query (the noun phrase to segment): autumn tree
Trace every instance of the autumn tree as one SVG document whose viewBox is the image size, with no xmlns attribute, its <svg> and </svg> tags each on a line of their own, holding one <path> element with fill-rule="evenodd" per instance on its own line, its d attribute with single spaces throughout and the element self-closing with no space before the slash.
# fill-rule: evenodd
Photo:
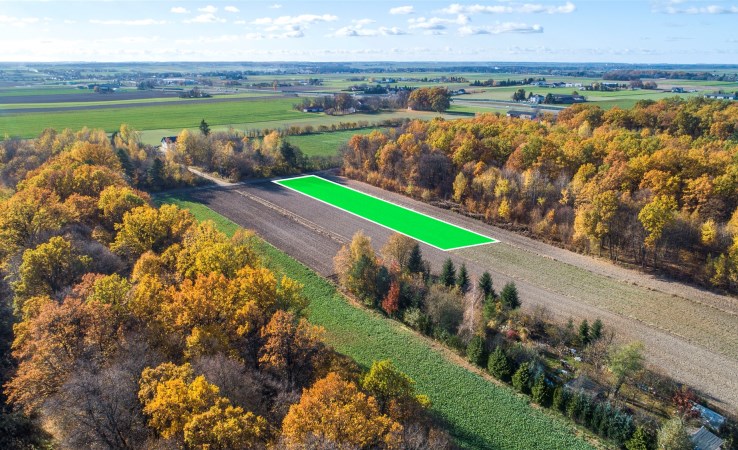
<svg viewBox="0 0 738 450">
<path fill-rule="evenodd" d="M 384 298 L 381 303 L 381 308 L 390 316 L 394 316 L 399 311 L 400 293 L 400 284 L 396 281 L 392 281 L 391 285 L 389 290 Z"/>
<path fill-rule="evenodd" d="M 264 369 L 280 375 L 286 381 L 290 387 L 298 387 L 303 386 L 311 380 L 310 376 L 325 358 L 325 350 L 321 340 L 322 329 L 311 325 L 303 318 L 298 320 L 293 313 L 278 310 L 260 333 L 264 343 L 260 351 L 259 363 Z"/>
<path fill-rule="evenodd" d="M 369 371 L 361 381 L 361 387 L 376 399 L 382 413 L 389 415 L 392 419 L 401 422 L 418 415 L 420 409 L 430 405 L 427 397 L 415 394 L 414 381 L 395 367 L 391 360 L 374 361 Z"/>
<path fill-rule="evenodd" d="M 340 447 L 379 448 L 395 449 L 400 447 L 403 426 L 381 413 L 376 399 L 361 392 L 356 384 L 344 380 L 335 373 L 329 373 L 326 377 L 315 382 L 313 386 L 304 390 L 300 402 L 291 406 L 283 422 L 282 432 L 289 448 L 303 448 L 304 443 L 314 437 L 326 439 Z"/>
<path fill-rule="evenodd" d="M 126 257 L 131 261 L 135 261 L 139 256 L 148 251 L 161 252 L 172 244 L 180 241 L 188 229 L 194 222 L 194 218 L 188 210 L 181 210 L 174 205 L 162 205 L 159 209 L 146 206 L 137 207 L 124 214 L 122 222 L 115 225 L 117 233 L 115 240 L 111 246 L 112 250 Z"/>
<path fill-rule="evenodd" d="M 44 295 L 53 295 L 63 288 L 72 284 L 79 275 L 84 271 L 85 265 L 90 263 L 89 257 L 78 255 L 71 242 L 65 238 L 56 236 L 33 249 L 26 250 L 23 254 L 22 262 L 19 269 L 19 279 L 13 285 L 16 297 L 15 301 L 16 309 L 22 309 L 23 301 L 30 297 Z"/>
<path fill-rule="evenodd" d="M 389 238 L 387 242 L 380 252 L 384 260 L 384 264 L 388 266 L 396 263 L 401 272 L 407 270 L 412 272 L 409 267 L 409 263 L 411 262 L 411 257 L 418 242 L 409 237 L 399 233 L 394 233 Z M 419 264 L 414 261 L 413 264 L 417 266 Z M 417 269 L 417 267 L 412 268 Z"/>
</svg>

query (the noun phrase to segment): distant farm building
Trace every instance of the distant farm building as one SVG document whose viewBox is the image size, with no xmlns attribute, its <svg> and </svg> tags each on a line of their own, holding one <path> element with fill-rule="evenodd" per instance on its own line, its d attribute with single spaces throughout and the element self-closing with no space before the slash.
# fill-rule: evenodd
<svg viewBox="0 0 738 450">
<path fill-rule="evenodd" d="M 553 94 L 553 103 L 558 104 L 569 104 L 582 103 L 586 101 L 586 97 L 579 95 L 573 95 Z"/>
<path fill-rule="evenodd" d="M 533 94 L 528 98 L 528 102 L 532 103 L 537 104 L 543 103 L 545 99 L 545 96 L 538 94 Z"/>
<path fill-rule="evenodd" d="M 671 90 L 672 93 L 685 93 L 684 88 L 680 87 L 673 87 Z"/>
<path fill-rule="evenodd" d="M 696 450 L 722 450 L 724 441 L 709 431 L 704 427 L 702 427 L 690 436 L 695 449 Z"/>
<path fill-rule="evenodd" d="M 709 93 L 711 94 L 706 94 L 704 97 L 708 99 L 729 100 L 738 100 L 738 96 L 736 94 L 728 93 Z"/>
<path fill-rule="evenodd" d="M 303 108 L 303 110 L 301 110 L 305 113 L 320 113 L 324 111 L 324 109 L 320 107 L 309 107 L 307 108 Z"/>
<path fill-rule="evenodd" d="M 178 136 L 170 136 L 168 137 L 163 137 L 161 140 L 161 150 L 166 151 L 172 150 L 176 147 L 177 137 Z"/>
<path fill-rule="evenodd" d="M 509 110 L 506 115 L 507 117 L 523 119 L 528 120 L 534 120 L 538 118 L 538 113 L 534 111 L 529 111 Z"/>
</svg>

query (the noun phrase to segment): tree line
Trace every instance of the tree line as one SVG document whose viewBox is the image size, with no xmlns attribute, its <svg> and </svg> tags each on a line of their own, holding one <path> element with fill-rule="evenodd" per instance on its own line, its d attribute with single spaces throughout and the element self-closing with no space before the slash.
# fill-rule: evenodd
<svg viewBox="0 0 738 450">
<path fill-rule="evenodd" d="M 527 231 L 536 237 L 582 252 L 604 254 L 614 261 L 624 261 L 667 272 L 683 279 L 735 292 L 738 286 L 738 104 L 694 98 L 687 101 L 673 98 L 657 101 L 639 101 L 632 110 L 614 108 L 606 112 L 594 105 L 575 105 L 561 112 L 555 121 L 549 117 L 540 122 L 512 119 L 493 114 L 452 121 L 436 119 L 429 122 L 413 121 L 391 131 L 352 137 L 343 152 L 343 174 L 375 185 L 463 211 L 491 223 Z"/>
<path fill-rule="evenodd" d="M 308 323 L 303 314 L 309 302 L 298 282 L 269 270 L 254 249 L 254 234 L 240 229 L 232 238 L 220 233 L 211 222 L 198 223 L 190 213 L 173 205 L 154 206 L 146 193 L 131 186 L 119 156 L 103 131 L 77 135 L 20 179 L 0 209 L 0 269 L 3 275 L 0 332 L 0 427 L 0 448 L 187 448 L 191 449 L 272 448 L 449 448 L 449 438 L 428 415 L 429 398 L 416 394 L 413 381 L 396 369 L 390 361 L 377 361 L 365 372 L 355 362 L 336 353 L 322 341 L 323 330 Z M 43 148 L 44 138 L 27 145 Z"/>
<path fill-rule="evenodd" d="M 382 110 L 392 110 L 410 108 L 415 110 L 443 112 L 450 108 L 450 93 L 446 87 L 425 87 L 416 89 L 406 88 L 400 88 L 390 94 L 382 96 L 362 96 L 358 97 L 345 93 L 337 93 L 330 96 L 325 96 L 305 98 L 300 102 L 294 105 L 293 108 L 300 111 L 318 108 L 328 115 L 339 115 L 357 112 L 373 113 Z"/>
</svg>

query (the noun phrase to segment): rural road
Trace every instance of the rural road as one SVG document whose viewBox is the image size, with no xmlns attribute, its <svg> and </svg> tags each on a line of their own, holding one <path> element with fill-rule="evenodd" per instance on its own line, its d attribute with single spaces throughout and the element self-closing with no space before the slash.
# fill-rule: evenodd
<svg viewBox="0 0 738 450">
<path fill-rule="evenodd" d="M 645 344 L 648 362 L 678 380 L 694 387 L 706 398 L 736 415 L 738 409 L 738 345 L 733 345 L 738 325 L 738 302 L 734 299 L 619 267 L 609 263 L 574 253 L 441 209 L 363 183 L 332 176 L 332 180 L 463 227 L 499 239 L 501 243 L 446 252 L 421 244 L 422 253 L 436 273 L 449 255 L 457 266 L 465 262 L 473 281 L 485 270 L 490 272 L 497 290 L 508 281 L 515 281 L 525 309 L 544 305 L 559 321 L 601 318 L 607 327 L 613 327 L 620 342 L 639 340 Z M 254 230 L 265 239 L 324 276 L 334 274 L 332 259 L 342 244 L 348 243 L 355 231 L 362 230 L 371 237 L 377 251 L 393 232 L 387 229 L 266 181 L 233 186 L 194 190 L 189 195 L 242 226 Z M 724 336 L 695 332 L 704 329 L 714 329 L 714 322 L 726 328 Z M 713 322 L 698 322 L 708 315 Z M 683 321 L 668 322 L 676 317 Z M 718 340 L 723 345 L 710 345 Z"/>
</svg>

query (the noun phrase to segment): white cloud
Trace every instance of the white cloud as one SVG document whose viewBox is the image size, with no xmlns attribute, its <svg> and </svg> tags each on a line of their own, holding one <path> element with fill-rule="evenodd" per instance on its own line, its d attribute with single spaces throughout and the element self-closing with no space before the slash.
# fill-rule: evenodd
<svg viewBox="0 0 738 450">
<path fill-rule="evenodd" d="M 492 14 L 510 14 L 515 13 L 530 14 L 535 13 L 558 14 L 566 14 L 574 12 L 576 7 L 573 3 L 567 1 L 564 5 L 557 5 L 531 4 L 530 3 L 506 5 L 486 5 L 476 4 L 472 5 L 452 4 L 441 10 L 442 13 L 449 14 L 477 14 L 481 13 Z"/>
<path fill-rule="evenodd" d="M 206 13 L 197 16 L 192 19 L 186 20 L 183 22 L 188 24 L 193 23 L 199 23 L 203 24 L 210 23 L 225 23 L 226 20 L 218 17 L 211 13 Z"/>
<path fill-rule="evenodd" d="M 400 15 L 413 14 L 414 12 L 414 7 L 412 6 L 402 6 L 398 7 L 390 8 L 389 13 L 392 15 Z"/>
<path fill-rule="evenodd" d="M 283 7 L 283 5 L 281 4 L 274 4 L 269 7 L 271 9 L 279 9 Z"/>
<path fill-rule="evenodd" d="M 724 14 L 738 14 L 738 6 L 709 5 L 698 7 L 695 6 L 683 8 L 674 6 L 667 6 L 657 11 L 669 14 L 690 14 L 688 15 L 707 14 L 715 15 Z"/>
<path fill-rule="evenodd" d="M 75 20 L 66 19 L 62 21 L 64 22 L 62 23 L 67 24 L 75 24 L 78 22 Z"/>
<path fill-rule="evenodd" d="M 172 7 L 170 10 L 171 13 L 180 14 L 187 14 L 191 12 L 187 9 L 183 7 Z"/>
<path fill-rule="evenodd" d="M 459 35 L 463 36 L 510 33 L 521 33 L 525 34 L 530 33 L 543 33 L 543 27 L 537 24 L 531 25 L 523 23 L 509 22 L 505 22 L 492 25 L 479 27 L 471 26 L 466 26 L 459 28 Z"/>
<path fill-rule="evenodd" d="M 21 18 L 12 16 L 0 15 L 0 25 L 5 25 L 17 27 L 22 27 L 33 24 L 37 23 L 41 20 L 36 17 L 25 17 Z"/>
<path fill-rule="evenodd" d="M 243 20 L 237 20 L 233 22 L 236 25 L 246 25 L 247 23 L 247 21 Z"/>
<path fill-rule="evenodd" d="M 212 14 L 218 11 L 218 8 L 212 5 L 207 5 L 207 6 L 200 8 L 198 8 L 198 11 L 204 13 L 210 13 Z"/>
<path fill-rule="evenodd" d="M 226 6 L 224 9 L 225 11 L 233 13 L 237 13 L 241 11 L 236 7 L 234 6 Z"/>
<path fill-rule="evenodd" d="M 337 20 L 338 16 L 327 14 L 320 15 L 308 14 L 302 14 L 304 15 L 292 16 L 282 16 L 275 18 L 266 17 L 257 19 L 251 22 L 251 24 L 264 26 L 269 25 L 301 25 L 299 26 L 308 25 L 320 22 L 331 22 Z"/>
<path fill-rule="evenodd" d="M 381 27 L 374 29 L 365 28 L 359 25 L 343 27 L 335 31 L 330 37 L 363 37 L 386 36 L 398 36 L 408 34 L 405 31 L 397 27 Z"/>
<path fill-rule="evenodd" d="M 463 14 L 459 14 L 455 19 L 448 19 L 436 17 L 427 18 L 423 17 L 410 19 L 408 21 L 410 29 L 437 30 L 442 30 L 446 29 L 448 25 L 467 25 L 470 21 L 469 17 Z"/>
<path fill-rule="evenodd" d="M 147 19 L 123 20 L 114 19 L 112 20 L 107 20 L 91 19 L 88 23 L 99 25 L 112 25 L 135 26 L 140 26 L 163 25 L 169 22 L 163 20 Z"/>
</svg>

